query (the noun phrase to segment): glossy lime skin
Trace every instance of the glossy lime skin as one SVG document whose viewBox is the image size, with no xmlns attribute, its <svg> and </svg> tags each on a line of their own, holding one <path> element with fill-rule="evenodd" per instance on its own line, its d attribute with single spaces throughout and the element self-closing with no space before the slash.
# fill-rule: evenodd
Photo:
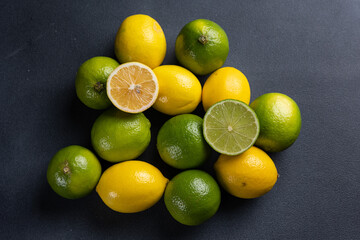
<svg viewBox="0 0 360 240">
<path fill-rule="evenodd" d="M 76 92 L 78 97 L 87 107 L 98 110 L 105 109 L 111 106 L 112 104 L 107 96 L 106 89 L 106 85 L 107 79 L 110 74 L 120 64 L 115 60 L 108 57 L 93 57 L 82 64 L 78 70 L 76 78 L 75 83 Z"/>
<path fill-rule="evenodd" d="M 157 138 L 157 148 L 162 159 L 165 162 L 172 167 L 180 169 L 186 169 L 198 167 L 204 163 L 210 154 L 210 148 L 204 138 L 202 133 L 203 129 L 203 119 L 197 115 L 191 114 L 183 114 L 174 117 L 165 122 L 159 131 Z"/>
<path fill-rule="evenodd" d="M 141 155 L 145 150 L 149 144 L 151 139 L 150 122 L 143 113 L 133 114 L 123 112 L 115 108 L 110 108 L 101 114 L 94 123 L 91 132 L 91 138 L 92 144 L 97 154 L 102 158 L 110 162 L 117 162 L 134 159 Z"/>
<path fill-rule="evenodd" d="M 221 200 L 221 194 L 219 186 L 212 176 L 205 172 L 200 170 L 187 170 L 175 176 L 168 184 L 165 190 L 164 199 L 166 207 L 174 219 L 182 224 L 192 226 L 201 224 L 213 216 L 218 210 Z"/>
<path fill-rule="evenodd" d="M 69 199 L 75 199 L 83 197 L 89 194 L 95 187 L 99 180 L 101 173 L 101 166 L 96 156 L 89 150 L 83 147 L 75 145 L 71 145 L 60 150 L 55 154 L 48 165 L 47 174 L 47 180 L 53 190 L 62 197 Z"/>
<path fill-rule="evenodd" d="M 212 21 L 205 19 L 197 19 L 185 25 L 180 32 L 177 37 L 175 45 L 175 53 L 177 58 L 181 65 L 182 65 L 194 73 L 200 75 L 205 75 L 221 67 L 225 62 L 229 52 L 229 44 L 227 36 L 224 30 L 219 25 Z"/>
<path fill-rule="evenodd" d="M 295 142 L 299 135 L 302 123 L 300 110 L 296 102 L 285 94 L 277 93 L 267 93 L 255 99 L 249 106 L 254 110 L 258 117 L 260 125 L 260 133 L 255 145 L 268 152 L 279 152 L 284 150 L 291 146 Z"/>
</svg>

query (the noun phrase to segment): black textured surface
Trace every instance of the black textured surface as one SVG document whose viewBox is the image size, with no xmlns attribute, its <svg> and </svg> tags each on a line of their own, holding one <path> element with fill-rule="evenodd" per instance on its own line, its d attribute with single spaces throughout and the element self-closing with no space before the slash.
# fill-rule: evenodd
<svg viewBox="0 0 360 240">
<path fill-rule="evenodd" d="M 0 239 L 356 239 L 360 237 L 360 161 L 359 157 L 360 85 L 360 1 L 353 0 L 225 1 L 71 1 L 13 1 L 0 2 L 0 69 L 1 109 L 0 122 L 1 156 L 0 179 Z M 46 168 L 51 157 L 61 148 L 71 144 L 77 144 L 90 148 L 90 131 L 93 121 L 102 112 L 86 108 L 75 96 L 74 82 L 77 69 L 86 59 L 100 55 L 114 57 L 113 44 L 117 29 L 125 17 L 138 13 L 148 14 L 159 22 L 166 35 L 168 47 L 164 64 L 176 64 L 174 52 L 175 38 L 184 24 L 198 18 L 207 18 L 216 22 L 227 32 L 230 43 L 230 52 L 225 65 L 236 67 L 248 77 L 252 92 L 252 100 L 264 93 L 279 92 L 289 95 L 297 102 L 302 112 L 303 124 L 300 136 L 294 145 L 283 152 L 271 155 L 281 175 L 273 190 L 263 197 L 253 200 L 239 200 L 223 192 L 221 207 L 212 219 L 199 227 L 186 227 L 174 221 L 161 201 L 147 211 L 136 214 L 119 214 L 106 207 L 95 192 L 85 198 L 71 201 L 57 196 L 49 187 L 46 180 Z M 145 114 L 151 121 L 153 138 L 150 146 L 140 159 L 154 164 L 169 178 L 179 172 L 165 165 L 160 159 L 155 148 L 155 137 L 160 126 L 168 117 L 149 109 Z M 218 155 L 214 153 L 204 168 L 213 174 L 212 165 Z M 203 112 L 200 106 L 195 112 L 201 116 Z M 104 169 L 110 165 L 102 161 Z"/>
</svg>

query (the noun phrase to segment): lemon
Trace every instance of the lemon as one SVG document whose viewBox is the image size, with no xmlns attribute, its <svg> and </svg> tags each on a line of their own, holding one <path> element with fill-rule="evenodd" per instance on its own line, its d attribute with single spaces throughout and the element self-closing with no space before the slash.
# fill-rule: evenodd
<svg viewBox="0 0 360 240">
<path fill-rule="evenodd" d="M 118 30 L 115 41 L 115 54 L 120 63 L 133 62 L 140 62 L 152 68 L 159 66 L 163 61 L 166 54 L 166 41 L 164 33 L 157 21 L 149 16 L 141 14 L 138 14 L 127 17 L 122 23 Z"/>
<path fill-rule="evenodd" d="M 197 19 L 186 24 L 181 30 L 177 37 L 175 45 L 175 53 L 177 58 L 181 65 L 185 67 L 194 73 L 200 75 L 205 75 L 221 67 L 226 60 L 229 50 L 229 44 L 227 36 L 224 30 L 219 25 L 212 21 L 205 19 Z"/>
<path fill-rule="evenodd" d="M 142 112 L 149 108 L 154 104 L 158 94 L 159 88 L 157 79 L 153 71 L 146 65 L 136 62 L 130 62 L 128 63 L 122 64 L 113 71 L 108 78 L 107 85 L 107 95 L 114 106 L 125 112 L 132 113 L 137 113 Z"/>
<path fill-rule="evenodd" d="M 151 207 L 161 199 L 168 181 L 157 168 L 150 164 L 142 161 L 132 160 L 116 164 L 108 168 L 102 175 L 96 188 L 96 190 L 104 203 L 110 208 L 115 211 L 123 213 L 133 213 L 143 211 Z"/>
<path fill-rule="evenodd" d="M 284 150 L 292 145 L 298 137 L 301 129 L 301 114 L 298 106 L 295 101 L 286 95 L 279 93 L 267 93 L 255 99 L 250 105 L 254 110 L 258 117 L 260 124 L 260 133 L 255 145 L 269 152 L 278 152 Z"/>
<path fill-rule="evenodd" d="M 214 166 L 217 177 L 220 184 L 227 192 L 236 197 L 248 199 L 260 197 L 272 189 L 277 180 L 278 174 L 274 163 L 270 157 L 262 150 L 254 146 L 239 155 L 232 156 L 226 155 L 220 155 Z"/>
<path fill-rule="evenodd" d="M 149 145 L 151 137 L 151 133 L 150 129 L 151 125 L 150 121 L 147 119 L 143 113 L 133 114 L 126 113 L 114 108 L 110 108 L 101 114 L 95 121 L 92 127 L 91 134 L 91 142 L 97 154 L 102 158 L 110 162 L 119 162 L 136 158 L 142 154 Z"/>
<path fill-rule="evenodd" d="M 187 113 L 190 113 L 196 109 L 201 100 L 201 93 L 202 89 L 199 81 L 195 75 L 188 70 L 182 67 L 174 65 L 163 65 L 158 67 L 153 70 L 158 80 L 159 86 L 159 92 L 158 97 L 153 106 L 156 110 L 169 115 L 175 115 Z"/>
<path fill-rule="evenodd" d="M 250 99 L 250 86 L 246 77 L 242 72 L 235 68 L 231 67 L 225 67 L 217 70 L 209 76 L 205 83 L 203 87 L 202 100 L 203 105 L 205 112 L 211 106 L 217 102 L 226 99 L 232 99 L 239 100 L 249 105 Z"/>
</svg>

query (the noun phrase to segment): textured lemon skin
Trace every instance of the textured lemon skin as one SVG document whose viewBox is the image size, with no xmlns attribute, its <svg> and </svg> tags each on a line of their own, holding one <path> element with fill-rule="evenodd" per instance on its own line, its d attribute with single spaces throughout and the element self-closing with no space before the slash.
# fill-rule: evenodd
<svg viewBox="0 0 360 240">
<path fill-rule="evenodd" d="M 214 166 L 218 181 L 223 188 L 230 194 L 239 198 L 250 199 L 259 197 L 265 194 L 271 190 L 276 182 L 277 181 L 278 173 L 274 163 L 270 157 L 262 150 L 253 146 L 242 154 L 234 156 L 220 155 Z"/>
<path fill-rule="evenodd" d="M 202 88 L 200 83 L 196 76 L 188 70 L 182 67 L 174 65 L 163 65 L 158 67 L 153 70 L 158 80 L 159 86 L 159 92 L 158 97 L 153 106 L 157 110 L 165 114 L 170 115 L 175 115 L 187 113 L 190 113 L 196 109 L 201 100 L 201 96 Z"/>
<path fill-rule="evenodd" d="M 204 85 L 202 95 L 202 102 L 205 112 L 211 106 L 217 102 L 227 99 L 232 99 L 239 100 L 249 105 L 251 95 L 250 86 L 248 81 L 246 77 L 242 72 L 235 68 L 231 67 L 225 67 L 217 70 L 209 76 Z"/>
<path fill-rule="evenodd" d="M 116 56 L 120 63 L 133 62 L 140 62 L 152 68 L 159 66 L 164 60 L 166 53 L 166 41 L 164 33 L 157 21 L 149 16 L 141 14 L 137 14 L 128 17 L 123 21 L 117 33 L 114 47 Z"/>
<path fill-rule="evenodd" d="M 168 181 L 157 168 L 150 164 L 139 160 L 131 160 L 116 164 L 107 169 L 102 175 L 96 188 L 97 192 L 105 204 L 110 208 L 115 211 L 123 213 L 133 213 L 143 211 L 151 207 L 161 199 Z"/>
</svg>

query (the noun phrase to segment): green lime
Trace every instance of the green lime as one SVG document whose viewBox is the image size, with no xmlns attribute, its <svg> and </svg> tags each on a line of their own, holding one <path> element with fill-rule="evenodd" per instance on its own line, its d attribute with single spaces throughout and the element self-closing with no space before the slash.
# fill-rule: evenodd
<svg viewBox="0 0 360 240">
<path fill-rule="evenodd" d="M 91 132 L 91 139 L 93 147 L 99 156 L 104 159 L 111 162 L 117 162 L 134 159 L 142 154 L 150 143 L 151 135 L 150 129 L 151 125 L 150 122 L 143 113 L 133 114 L 123 112 L 114 108 L 110 108 L 99 116 L 94 123 Z"/>
<path fill-rule="evenodd" d="M 75 145 L 71 145 L 60 150 L 55 154 L 48 165 L 47 174 L 47 180 L 53 190 L 62 197 L 69 199 L 75 199 L 83 197 L 89 194 L 95 187 L 99 180 L 101 173 L 101 166 L 96 156 L 89 150 L 83 147 Z"/>
<path fill-rule="evenodd" d="M 161 157 L 164 162 L 173 167 L 180 169 L 185 169 L 198 167 L 205 162 L 210 153 L 210 149 L 204 138 L 202 133 L 203 129 L 203 119 L 197 115 L 189 114 L 183 114 L 174 117 L 165 122 L 159 131 L 157 138 L 157 148 Z"/>
<path fill-rule="evenodd" d="M 79 99 L 87 106 L 94 109 L 106 109 L 112 105 L 110 101 L 107 96 L 106 89 L 106 85 L 107 79 L 110 74 L 120 64 L 115 60 L 108 57 L 93 57 L 82 64 L 78 70 L 75 82 L 76 92 Z"/>
<path fill-rule="evenodd" d="M 224 63 L 228 55 L 229 49 L 229 44 L 227 36 L 224 30 L 219 25 L 212 21 L 204 19 L 197 19 L 185 25 L 182 29 L 177 37 L 175 45 L 175 50 L 176 56 L 181 65 L 187 68 L 194 73 L 200 75 L 205 75 L 221 67 Z"/>
<path fill-rule="evenodd" d="M 259 126 L 259 122 L 255 113 L 250 107 L 241 101 L 231 99 L 227 99 L 216 103 L 209 108 L 204 117 L 204 136 L 206 140 L 213 149 L 218 152 L 227 155 L 238 155 L 250 148 L 255 142 L 259 134 L 260 127 Z"/>
<path fill-rule="evenodd" d="M 167 209 L 175 220 L 185 225 L 199 225 L 213 216 L 218 210 L 221 200 L 221 194 L 219 186 L 212 176 L 205 172 L 200 170 L 187 170 L 175 176 L 168 184 L 165 190 L 164 201 Z"/>
<path fill-rule="evenodd" d="M 254 109 L 259 119 L 260 125 L 260 133 L 255 145 L 269 152 L 279 152 L 291 146 L 296 140 L 299 135 L 301 127 L 301 114 L 298 106 L 295 101 L 286 95 L 279 93 L 267 93 L 255 99 L 249 106 Z"/>
</svg>

